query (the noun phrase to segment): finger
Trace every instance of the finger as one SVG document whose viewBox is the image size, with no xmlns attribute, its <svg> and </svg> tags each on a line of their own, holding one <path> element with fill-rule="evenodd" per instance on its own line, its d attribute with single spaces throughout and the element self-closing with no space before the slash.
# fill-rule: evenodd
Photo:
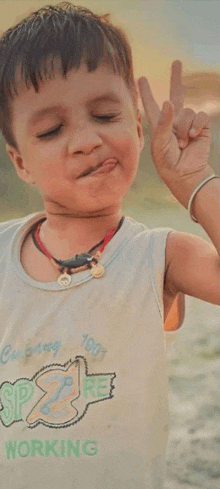
<svg viewBox="0 0 220 489">
<path fill-rule="evenodd" d="M 182 110 L 180 114 L 176 118 L 174 124 L 174 132 L 178 140 L 179 145 L 182 149 L 188 145 L 189 141 L 189 136 L 191 139 L 196 137 L 200 134 L 203 129 L 209 129 L 211 122 L 209 116 L 205 112 L 201 112 L 197 114 L 190 108 L 187 108 Z"/>
<path fill-rule="evenodd" d="M 175 119 L 174 126 L 174 132 L 178 138 L 179 146 L 183 148 L 185 146 L 187 146 L 189 139 L 189 132 L 192 126 L 192 124 L 196 116 L 196 114 L 193 110 L 189 108 L 184 108 Z"/>
<path fill-rule="evenodd" d="M 170 101 L 173 103 L 175 115 L 177 115 L 183 108 L 184 100 L 185 88 L 182 84 L 181 82 L 182 64 L 179 60 L 177 60 L 172 63 L 171 69 L 170 88 Z"/>
<path fill-rule="evenodd" d="M 152 148 L 153 154 L 157 154 L 158 152 L 162 152 L 170 147 L 171 139 L 173 139 L 173 126 L 174 112 L 174 108 L 169 101 L 164 102 L 157 126 L 154 132 L 154 136 L 152 142 Z"/>
<path fill-rule="evenodd" d="M 193 138 L 198 136 L 204 128 L 207 129 L 209 129 L 211 124 L 211 121 L 209 115 L 204 112 L 199 112 L 196 116 L 192 122 L 191 127 L 189 133 L 190 137 Z"/>
<path fill-rule="evenodd" d="M 160 110 L 154 98 L 148 81 L 146 77 L 142 77 L 138 80 L 138 84 L 142 101 L 146 116 L 147 120 L 149 124 L 150 132 L 153 133 L 155 128 L 157 127 L 160 115 Z"/>
</svg>

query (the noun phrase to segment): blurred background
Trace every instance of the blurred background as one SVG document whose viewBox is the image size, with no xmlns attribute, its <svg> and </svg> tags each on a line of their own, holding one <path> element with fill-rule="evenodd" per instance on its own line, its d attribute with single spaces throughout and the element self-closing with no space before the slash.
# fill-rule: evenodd
<svg viewBox="0 0 220 489">
<path fill-rule="evenodd" d="M 112 21 L 126 31 L 133 50 L 135 77 L 146 76 L 160 108 L 169 97 L 170 69 L 172 63 L 176 58 L 183 62 L 183 84 L 188 87 L 185 98 L 185 105 L 197 111 L 206 111 L 211 117 L 212 141 L 210 159 L 210 164 L 219 176 L 219 116 L 220 4 L 219 0 L 86 0 L 72 3 L 87 7 L 99 14 L 110 13 Z M 219 367 L 220 345 L 220 330 L 219 307 L 186 295 L 186 312 L 183 324 L 175 337 L 172 349 L 168 351 L 169 398 L 171 419 L 169 444 L 167 454 L 167 466 L 168 470 L 165 489 L 220 489 L 220 462 L 219 458 L 220 438 L 220 404 L 219 391 L 220 371 Z M 169 226 L 176 230 L 194 234 L 210 242 L 209 238 L 199 224 L 191 221 L 186 210 L 175 199 L 158 175 L 151 158 L 149 132 L 140 100 L 145 138 L 145 147 L 141 155 L 139 170 L 136 179 L 124 201 L 123 212 L 151 227 Z M 29 214 L 43 209 L 42 200 L 35 187 L 29 187 L 18 179 L 5 150 L 5 141 L 0 134 L 0 222 Z M 57 4 L 59 1 L 3 0 L 0 4 L 0 34 L 31 12 L 47 4 Z"/>
</svg>

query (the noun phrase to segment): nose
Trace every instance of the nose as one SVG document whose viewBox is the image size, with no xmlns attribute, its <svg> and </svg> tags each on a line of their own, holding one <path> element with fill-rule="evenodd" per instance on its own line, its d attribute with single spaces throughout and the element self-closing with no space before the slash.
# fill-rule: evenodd
<svg viewBox="0 0 220 489">
<path fill-rule="evenodd" d="M 97 147 L 98 147 L 103 144 L 103 142 L 101 136 L 89 125 L 88 124 L 85 128 L 85 126 L 77 129 L 78 130 L 74 130 L 74 132 L 70 139 L 69 144 L 69 152 L 72 154 L 89 154 Z"/>
</svg>

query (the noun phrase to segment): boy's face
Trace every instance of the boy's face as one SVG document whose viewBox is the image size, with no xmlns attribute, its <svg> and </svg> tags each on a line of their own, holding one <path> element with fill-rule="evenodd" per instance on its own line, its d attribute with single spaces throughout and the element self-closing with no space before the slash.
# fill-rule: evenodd
<svg viewBox="0 0 220 489">
<path fill-rule="evenodd" d="M 19 176 L 28 183 L 35 183 L 41 193 L 46 211 L 63 215 L 84 216 L 107 214 L 120 208 L 122 200 L 134 180 L 138 168 L 139 156 L 144 144 L 140 117 L 136 115 L 131 96 L 123 78 L 113 73 L 107 65 L 102 65 L 93 72 L 88 73 L 85 64 L 81 64 L 80 69 L 68 71 L 66 80 L 57 70 L 54 78 L 42 82 L 38 94 L 32 86 L 29 90 L 23 85 L 19 91 L 19 96 L 14 99 L 12 105 L 12 127 L 19 150 L 19 152 L 7 145 L 7 151 L 13 162 Z M 88 172 L 110 158 L 113 159 L 111 164 L 100 167 L 96 171 Z"/>
</svg>

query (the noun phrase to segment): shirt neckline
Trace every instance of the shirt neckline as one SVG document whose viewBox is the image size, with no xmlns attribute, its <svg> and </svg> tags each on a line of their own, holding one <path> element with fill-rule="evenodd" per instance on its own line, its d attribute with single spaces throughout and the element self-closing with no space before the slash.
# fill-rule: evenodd
<svg viewBox="0 0 220 489">
<path fill-rule="evenodd" d="M 92 277 L 90 270 L 81 271 L 71 276 L 71 283 L 65 287 L 61 286 L 57 281 L 42 282 L 34 279 L 27 274 L 22 265 L 20 259 L 21 247 L 25 238 L 29 233 L 32 226 L 40 219 L 45 216 L 44 212 L 37 213 L 27 216 L 16 232 L 12 243 L 11 254 L 11 259 L 13 264 L 14 270 L 25 283 L 35 288 L 54 291 L 67 290 L 90 280 L 102 280 L 102 278 L 98 279 Z M 99 262 L 106 269 L 119 252 L 122 246 L 124 246 L 125 242 L 129 240 L 134 231 L 134 227 L 130 223 L 137 223 L 131 217 L 126 216 L 120 228 L 110 241 L 103 252 Z"/>
</svg>

